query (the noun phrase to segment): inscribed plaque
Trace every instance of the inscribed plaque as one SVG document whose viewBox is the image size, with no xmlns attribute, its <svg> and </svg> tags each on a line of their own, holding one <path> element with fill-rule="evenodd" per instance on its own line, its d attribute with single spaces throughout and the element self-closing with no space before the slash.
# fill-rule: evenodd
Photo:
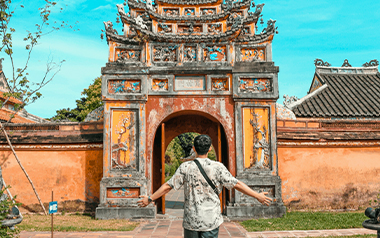
<svg viewBox="0 0 380 238">
<path fill-rule="evenodd" d="M 204 91 L 205 89 L 205 77 L 203 76 L 178 76 L 176 77 L 175 78 L 175 91 Z"/>
</svg>

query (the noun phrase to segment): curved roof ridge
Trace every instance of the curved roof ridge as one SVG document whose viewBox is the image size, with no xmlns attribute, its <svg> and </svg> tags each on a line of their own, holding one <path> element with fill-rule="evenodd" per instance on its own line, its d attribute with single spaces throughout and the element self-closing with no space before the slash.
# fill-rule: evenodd
<svg viewBox="0 0 380 238">
<path fill-rule="evenodd" d="M 301 104 L 310 98 L 327 88 L 328 86 L 329 85 L 325 84 L 323 85 L 319 88 L 313 92 L 296 101 L 297 102 L 294 102 L 288 105 L 288 108 L 292 110 L 297 106 Z"/>
</svg>

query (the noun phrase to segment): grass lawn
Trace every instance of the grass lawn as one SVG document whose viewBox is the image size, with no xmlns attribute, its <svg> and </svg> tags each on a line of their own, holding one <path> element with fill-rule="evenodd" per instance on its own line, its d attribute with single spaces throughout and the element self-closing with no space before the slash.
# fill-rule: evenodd
<svg viewBox="0 0 380 238">
<path fill-rule="evenodd" d="M 313 230 L 336 229 L 362 228 L 362 222 L 368 219 L 364 214 L 364 212 L 288 212 L 283 218 L 265 219 L 257 219 L 249 220 L 241 222 L 241 224 L 246 230 L 250 232 L 259 231 L 301 230 Z"/>
<path fill-rule="evenodd" d="M 55 214 L 53 219 L 54 223 L 54 231 L 130 231 L 137 227 L 138 223 L 125 220 L 97 220 L 90 216 L 82 215 L 57 215 Z M 46 216 L 40 215 L 24 215 L 23 221 L 17 227 L 22 231 L 51 231 L 51 215 Z"/>
</svg>

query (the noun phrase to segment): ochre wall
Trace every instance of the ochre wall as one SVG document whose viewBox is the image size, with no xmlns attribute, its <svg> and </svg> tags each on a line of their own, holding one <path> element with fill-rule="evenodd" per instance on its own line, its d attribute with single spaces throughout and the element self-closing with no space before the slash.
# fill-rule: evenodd
<svg viewBox="0 0 380 238">
<path fill-rule="evenodd" d="M 337 147 L 327 148 L 318 148 L 278 147 L 279 163 L 279 174 L 282 180 L 282 186 L 283 200 L 287 207 L 301 209 L 305 208 L 338 209 L 356 209 L 367 206 L 370 199 L 374 199 L 380 188 L 379 177 L 380 179 L 380 146 L 378 147 L 354 148 L 342 148 Z"/>
<path fill-rule="evenodd" d="M 24 167 L 32 181 L 43 203 L 45 204 L 51 201 L 51 191 L 54 190 L 54 200 L 59 202 L 59 206 L 60 210 L 66 208 L 67 211 L 74 210 L 92 210 L 91 206 L 97 206 L 99 199 L 99 183 L 102 177 L 103 155 L 102 149 L 75 150 L 68 148 L 65 150 L 18 150 L 17 154 Z M 21 202 L 28 211 L 42 211 L 38 204 L 38 201 L 29 182 L 17 162 L 10 150 L 0 152 L 0 159 L 3 172 L 3 177 L 7 185 L 11 185 L 11 190 L 12 195 L 17 195 L 17 201 Z M 61 203 L 65 201 L 65 205 Z"/>
<path fill-rule="evenodd" d="M 361 209 L 369 206 L 369 200 L 375 199 L 380 189 L 379 179 L 380 175 L 380 121 L 374 122 L 334 122 L 330 121 L 326 123 L 320 121 L 308 122 L 283 122 L 279 121 L 278 126 L 278 140 L 279 174 L 282 180 L 282 197 L 286 206 L 291 209 L 324 209 L 328 210 L 343 209 Z"/>
</svg>

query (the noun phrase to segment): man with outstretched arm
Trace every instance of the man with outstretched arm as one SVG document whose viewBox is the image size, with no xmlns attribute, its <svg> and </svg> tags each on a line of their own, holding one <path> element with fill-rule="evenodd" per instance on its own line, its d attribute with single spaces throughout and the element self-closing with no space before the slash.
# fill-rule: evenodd
<svg viewBox="0 0 380 238">
<path fill-rule="evenodd" d="M 184 206 L 184 215 L 183 219 L 184 235 L 185 238 L 213 238 L 218 237 L 219 227 L 223 222 L 219 197 L 218 195 L 222 190 L 223 186 L 229 189 L 233 188 L 249 196 L 253 197 L 263 204 L 269 206 L 272 199 L 266 196 L 268 192 L 258 193 L 249 188 L 247 185 L 233 177 L 227 169 L 222 163 L 210 160 L 206 157 L 211 150 L 211 138 L 207 135 L 199 135 L 194 140 L 194 144 L 193 148 L 197 155 L 196 160 L 198 159 L 201 169 L 194 161 L 183 162 L 170 180 L 164 184 L 151 196 L 139 196 L 143 199 L 138 202 L 139 206 L 144 207 L 167 193 L 173 188 L 177 190 L 184 186 L 184 195 L 185 199 Z M 206 178 L 202 174 L 201 170 L 202 168 L 209 179 L 211 183 L 207 182 Z M 211 186 L 216 186 L 215 192 Z"/>
</svg>

